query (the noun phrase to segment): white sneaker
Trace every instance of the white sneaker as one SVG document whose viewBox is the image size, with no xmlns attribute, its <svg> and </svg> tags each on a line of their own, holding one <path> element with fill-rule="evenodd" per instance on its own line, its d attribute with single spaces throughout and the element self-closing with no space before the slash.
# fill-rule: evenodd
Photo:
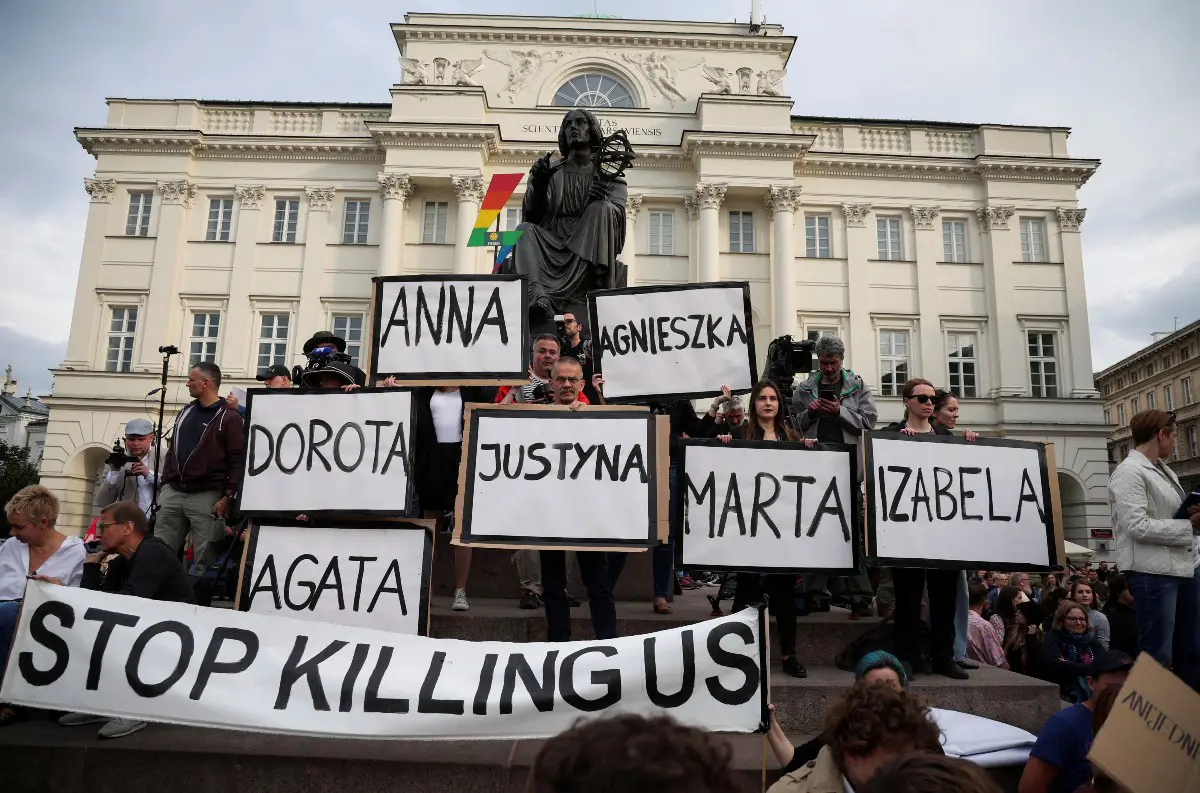
<svg viewBox="0 0 1200 793">
<path fill-rule="evenodd" d="M 147 722 L 128 719 L 113 719 L 99 729 L 98 737 L 103 738 L 118 738 L 126 736 L 138 731 L 147 726 Z"/>
<path fill-rule="evenodd" d="M 70 727 L 87 725 L 109 721 L 108 717 L 84 713 L 73 712 L 65 714 L 58 719 L 58 723 L 63 726 Z"/>
<path fill-rule="evenodd" d="M 465 611 L 469 610 L 469 606 L 466 595 L 465 589 L 456 589 L 452 605 L 452 610 L 457 611 Z"/>
</svg>

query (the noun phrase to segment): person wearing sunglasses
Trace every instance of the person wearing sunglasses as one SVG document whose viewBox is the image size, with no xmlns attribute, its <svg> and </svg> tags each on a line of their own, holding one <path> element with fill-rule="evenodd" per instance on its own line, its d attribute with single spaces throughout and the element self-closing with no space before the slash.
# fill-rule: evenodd
<svg viewBox="0 0 1200 793">
<path fill-rule="evenodd" d="M 958 571 L 895 567 L 891 569 L 895 595 L 895 626 L 897 653 L 909 674 L 910 680 L 920 666 L 921 656 L 918 642 L 923 590 L 928 586 L 933 668 L 932 672 L 956 679 L 968 679 L 968 673 L 955 662 L 955 614 L 958 596 L 959 575 Z M 902 389 L 904 408 L 903 419 L 884 428 L 888 432 L 899 432 L 909 436 L 930 435 L 953 435 L 952 431 L 933 422 L 937 390 L 928 380 L 915 378 L 906 382 Z"/>
</svg>

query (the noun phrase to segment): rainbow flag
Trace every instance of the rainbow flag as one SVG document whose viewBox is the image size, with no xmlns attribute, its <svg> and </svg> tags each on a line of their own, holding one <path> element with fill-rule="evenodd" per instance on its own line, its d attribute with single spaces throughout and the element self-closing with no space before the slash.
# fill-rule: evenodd
<svg viewBox="0 0 1200 793">
<path fill-rule="evenodd" d="M 491 178 L 479 212 L 468 241 L 468 247 L 477 247 L 498 246 L 500 250 L 495 260 L 497 264 L 503 262 L 508 256 L 523 232 L 514 230 L 499 232 L 490 230 L 524 176 L 523 172 L 514 174 L 494 174 Z"/>
</svg>

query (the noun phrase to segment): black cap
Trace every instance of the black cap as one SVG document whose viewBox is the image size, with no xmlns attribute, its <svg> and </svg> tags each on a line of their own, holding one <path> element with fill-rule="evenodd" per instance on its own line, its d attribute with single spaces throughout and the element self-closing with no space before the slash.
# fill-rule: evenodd
<svg viewBox="0 0 1200 793">
<path fill-rule="evenodd" d="M 313 351 L 316 347 L 328 344 L 332 346 L 340 353 L 344 353 L 346 348 L 346 343 L 344 339 L 339 337 L 328 331 L 317 331 L 303 346 L 303 352 L 306 356 Z"/>
<path fill-rule="evenodd" d="M 274 377 L 281 376 L 291 378 L 291 372 L 285 365 L 273 365 L 262 371 L 255 378 L 259 381 L 265 381 Z"/>
<path fill-rule="evenodd" d="M 1127 654 L 1117 650 L 1105 650 L 1098 654 L 1089 666 L 1088 671 L 1089 676 L 1096 677 L 1105 673 L 1130 671 L 1134 664 L 1133 659 Z"/>
</svg>

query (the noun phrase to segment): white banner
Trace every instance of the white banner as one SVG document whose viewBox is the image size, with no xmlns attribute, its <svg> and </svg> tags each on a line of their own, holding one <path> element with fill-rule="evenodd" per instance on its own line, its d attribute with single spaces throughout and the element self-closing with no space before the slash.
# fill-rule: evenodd
<svg viewBox="0 0 1200 793">
<path fill-rule="evenodd" d="M 973 568 L 1030 570 L 1051 565 L 1054 530 L 1048 479 L 1045 451 L 1039 444 L 1001 439 L 980 439 L 973 443 L 956 436 L 933 435 L 910 437 L 895 433 L 867 433 L 868 553 L 884 564 L 962 569 Z"/>
<path fill-rule="evenodd" d="M 676 538 L 678 556 L 682 567 L 707 570 L 770 571 L 821 570 L 847 573 L 855 569 L 858 549 L 858 492 L 851 446 L 807 449 L 802 444 L 733 441 L 729 446 L 715 440 L 684 440 L 683 463 L 676 486 L 685 516 L 682 535 Z"/>
<path fill-rule="evenodd" d="M 566 643 L 513 643 L 442 640 L 148 600 L 30 581 L 0 696 L 0 701 L 44 708 L 190 725 L 297 735 L 363 738 L 545 739 L 570 727 L 580 718 L 618 713 L 669 714 L 687 724 L 714 731 L 750 732 L 766 726 L 768 691 L 761 617 L 755 609 L 659 633 L 608 640 Z"/>
<path fill-rule="evenodd" d="M 465 438 L 466 468 L 459 490 L 455 537 L 462 545 L 498 545 L 506 547 L 650 547 L 658 542 L 656 446 L 654 417 L 646 410 L 585 407 L 577 412 L 561 407 L 516 409 L 473 407 L 470 413 L 469 438 Z"/>
<path fill-rule="evenodd" d="M 402 381 L 444 381 L 460 383 L 491 380 L 528 381 L 527 301 L 523 281 L 516 275 L 424 275 L 374 277 L 373 352 L 371 359 L 372 378 L 393 376 Z"/>
<path fill-rule="evenodd" d="M 298 514 L 321 515 L 406 514 L 412 506 L 413 405 L 411 392 L 403 389 L 367 388 L 347 393 L 339 390 L 255 389 L 248 392 L 246 465 L 239 508 L 244 514 L 295 518 Z"/>
<path fill-rule="evenodd" d="M 240 608 L 255 613 L 418 635 L 427 635 L 429 582 L 432 553 L 431 534 L 423 527 L 415 524 L 381 523 L 365 527 L 329 527 L 253 525 L 241 585 Z"/>
<path fill-rule="evenodd" d="M 758 378 L 748 282 L 725 282 L 673 286 L 656 286 L 591 292 L 588 296 L 592 347 L 605 380 L 604 394 L 608 401 L 645 401 L 653 399 L 698 398 L 720 394 L 724 384 L 736 392 L 749 392 Z"/>
</svg>

